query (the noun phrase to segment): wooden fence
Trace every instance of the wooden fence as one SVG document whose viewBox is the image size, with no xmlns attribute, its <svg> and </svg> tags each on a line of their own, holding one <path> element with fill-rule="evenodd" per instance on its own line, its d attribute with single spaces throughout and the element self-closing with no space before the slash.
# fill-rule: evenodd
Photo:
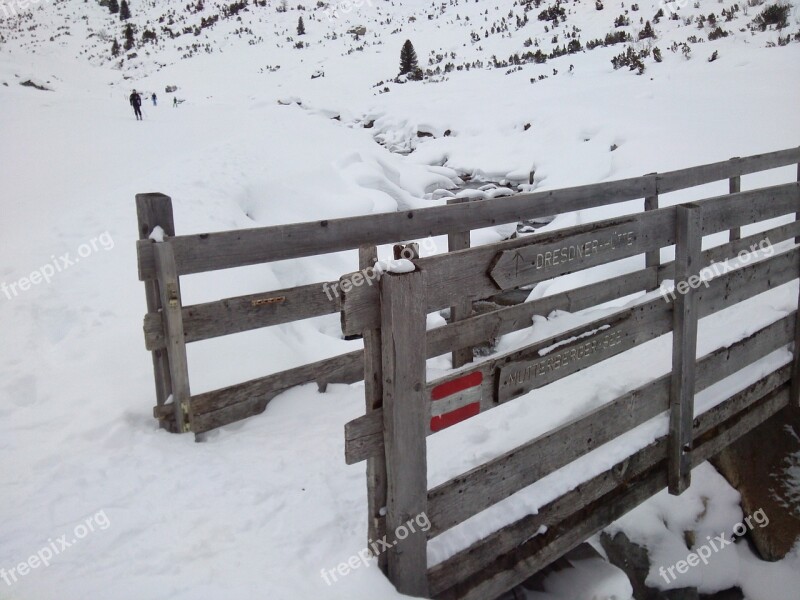
<svg viewBox="0 0 800 600">
<path fill-rule="evenodd" d="M 525 203 L 534 196 L 547 213 L 556 212 L 550 198 L 558 198 L 559 212 L 610 202 L 636 194 L 647 199 L 646 212 L 415 260 L 415 272 L 382 276 L 379 286 L 355 285 L 356 272 L 341 278 L 348 290 L 341 303 L 344 333 L 364 335 L 367 414 L 345 425 L 345 449 L 348 465 L 367 460 L 370 540 L 388 537 L 391 547 L 378 559 L 398 591 L 417 597 L 485 599 L 501 595 L 662 489 L 678 495 L 690 485 L 691 469 L 787 406 L 795 409 L 785 414 L 798 426 L 800 358 L 770 373 L 701 415 L 694 417 L 694 395 L 790 343 L 800 350 L 800 322 L 796 311 L 733 344 L 696 358 L 698 320 L 800 277 L 800 220 L 742 237 L 741 227 L 800 212 L 800 182 L 740 192 L 740 175 L 800 161 L 797 149 L 665 174 L 599 186 L 597 197 L 582 188 L 499 201 Z M 430 490 L 427 485 L 426 437 L 666 334 L 672 334 L 672 371 Z M 531 514 L 497 531 L 429 569 L 427 558 L 428 541 L 662 413 L 668 413 L 670 433 Z M 556 309 L 575 311 L 658 287 L 664 279 L 674 279 L 676 292 L 651 299 L 513 351 L 496 353 L 429 382 L 425 358 L 483 343 L 505 333 L 528 328 L 534 315 L 546 315 Z M 646 255 L 644 269 L 544 298 L 478 315 L 426 332 L 427 313 L 636 255 Z M 730 178 L 730 195 L 658 209 L 658 194 L 721 178 Z M 789 249 L 706 280 L 706 267 L 763 244 L 769 247 L 791 240 Z M 431 522 L 430 530 L 390 542 L 397 528 L 423 512 Z M 729 231 L 729 242 L 702 251 L 703 236 Z M 675 245 L 675 261 L 661 264 L 660 249 Z"/>
<path fill-rule="evenodd" d="M 139 278 L 145 283 L 147 307 L 144 323 L 145 347 L 152 352 L 156 393 L 155 417 L 170 431 L 201 433 L 261 413 L 273 397 L 294 386 L 316 381 L 323 391 L 328 383 L 352 383 L 364 379 L 365 367 L 373 381 L 367 380 L 367 411 L 381 407 L 380 378 L 375 379 L 371 350 L 379 341 L 379 311 L 373 298 L 365 298 L 364 306 L 350 308 L 349 334 L 364 332 L 366 351 L 358 350 L 216 390 L 192 395 L 189 379 L 185 344 L 342 311 L 341 296 L 330 297 L 324 291 L 341 282 L 324 282 L 186 306 L 181 301 L 180 276 L 359 248 L 360 269 L 373 265 L 375 246 L 446 234 L 451 250 L 462 251 L 469 246 L 469 230 L 644 198 L 647 210 L 658 209 L 658 195 L 715 181 L 730 179 L 732 192 L 738 191 L 739 176 L 799 162 L 800 149 L 796 148 L 665 173 L 554 191 L 522 194 L 507 198 L 455 203 L 432 208 L 280 226 L 190 235 L 176 235 L 171 199 L 163 194 L 139 194 L 136 199 L 139 233 L 137 248 Z M 472 359 L 469 348 L 515 328 L 517 322 L 532 310 L 579 310 L 625 289 L 635 291 L 656 283 L 642 276 L 617 280 L 622 289 L 599 285 L 581 299 L 564 294 L 497 313 L 496 318 L 469 320 L 471 301 L 495 284 L 484 277 L 480 293 L 452 298 L 452 324 L 427 336 L 429 357 L 451 351 L 456 367 Z M 163 243 L 156 243 L 150 236 L 158 226 L 166 234 Z M 648 253 L 648 265 L 658 264 L 657 250 Z M 463 340 L 464 346 L 453 345 L 453 340 Z"/>
</svg>

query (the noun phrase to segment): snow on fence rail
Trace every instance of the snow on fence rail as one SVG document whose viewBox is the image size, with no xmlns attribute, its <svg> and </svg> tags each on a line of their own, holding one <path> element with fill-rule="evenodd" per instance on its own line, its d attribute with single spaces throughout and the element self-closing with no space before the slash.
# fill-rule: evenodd
<svg viewBox="0 0 800 600">
<path fill-rule="evenodd" d="M 153 356 L 157 404 L 153 413 L 170 431 L 198 434 L 261 413 L 272 398 L 289 388 L 314 381 L 323 389 L 329 383 L 352 383 L 363 379 L 370 357 L 360 350 L 213 391 L 191 395 L 185 344 L 342 311 L 342 299 L 324 294 L 325 282 L 187 306 L 183 306 L 180 295 L 180 276 L 359 248 L 361 269 L 372 266 L 373 246 L 447 233 L 450 251 L 462 251 L 469 247 L 469 230 L 644 198 L 646 210 L 658 213 L 657 219 L 670 219 L 658 210 L 658 194 L 730 178 L 732 194 L 739 191 L 739 176 L 800 162 L 800 147 L 660 174 L 565 189 L 407 211 L 261 228 L 180 236 L 176 235 L 170 197 L 160 194 L 139 194 L 136 198 L 139 233 L 137 248 L 139 278 L 144 282 L 148 310 L 144 321 L 145 343 Z M 428 333 L 428 357 L 452 351 L 455 367 L 471 361 L 471 347 L 499 334 L 514 331 L 520 318 L 557 309 L 576 311 L 613 298 L 627 289 L 631 293 L 658 285 L 649 271 L 584 288 L 584 296 L 564 293 L 478 317 L 472 317 L 469 297 L 450 297 L 453 319 L 447 327 Z M 368 295 L 345 298 L 350 303 L 345 331 L 377 324 L 379 311 L 369 296 L 370 286 L 361 287 Z M 157 243 L 149 237 L 157 226 L 165 232 L 164 242 Z M 484 273 L 480 284 L 498 291 L 497 283 Z M 658 265 L 658 249 L 647 253 L 647 266 Z M 737 200 L 745 207 L 753 194 L 747 192 Z M 732 239 L 739 237 L 738 225 L 731 230 Z M 367 329 L 365 347 L 374 335 Z M 351 305 L 361 297 L 361 307 Z"/>
<path fill-rule="evenodd" d="M 797 239 L 800 229 L 798 220 L 741 239 L 742 226 L 800 212 L 800 182 L 741 192 L 735 179 L 728 195 L 661 209 L 652 201 L 648 212 L 412 261 L 415 272 L 383 276 L 378 289 L 356 287 L 342 299 L 344 332 L 365 334 L 367 413 L 345 426 L 345 452 L 348 465 L 367 459 L 370 538 L 384 534 L 412 514 L 426 513 L 432 525 L 425 535 L 401 540 L 382 557 L 381 565 L 401 594 L 446 599 L 485 599 L 501 595 L 665 487 L 679 495 L 690 485 L 691 469 L 787 406 L 794 408 L 786 417 L 796 421 L 800 404 L 800 321 L 797 310 L 737 342 L 695 359 L 698 320 L 800 277 L 800 246 L 717 276 L 701 285 L 691 285 L 706 266 L 758 245 Z M 673 340 L 672 371 L 588 413 L 428 490 L 426 437 L 670 332 Z M 670 416 L 668 434 L 530 515 L 502 528 L 429 569 L 426 542 L 664 412 Z M 675 279 L 678 294 L 653 298 L 513 351 L 492 355 L 474 365 L 468 365 L 428 382 L 425 357 L 530 326 L 531 317 L 558 308 L 574 311 L 644 290 L 651 291 L 665 279 Z M 636 255 L 649 256 L 645 269 L 549 297 L 470 318 L 439 330 L 425 331 L 426 314 L 462 299 L 479 300 L 497 292 Z M 777 369 L 694 419 L 694 395 L 794 341 L 794 362 Z M 684 171 L 682 180 L 694 184 L 723 171 L 717 166 Z M 702 236 L 729 231 L 729 242 L 702 252 Z M 655 251 L 674 244 L 676 261 L 659 265 Z"/>
</svg>

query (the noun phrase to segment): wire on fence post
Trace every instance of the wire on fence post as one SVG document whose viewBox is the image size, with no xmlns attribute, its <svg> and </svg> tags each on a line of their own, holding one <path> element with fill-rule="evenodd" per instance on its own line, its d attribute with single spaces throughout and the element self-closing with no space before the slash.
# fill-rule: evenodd
<svg viewBox="0 0 800 600">
<path fill-rule="evenodd" d="M 701 283 L 699 276 L 702 240 L 702 208 L 696 204 L 677 205 L 676 257 L 675 262 L 675 287 L 673 293 L 673 344 L 670 395 L 670 426 L 668 455 L 669 493 L 675 495 L 683 493 L 691 484 L 691 454 L 693 442 L 694 397 L 698 317 L 696 289 Z"/>
<path fill-rule="evenodd" d="M 385 274 L 380 281 L 384 435 L 387 481 L 386 531 L 390 547 L 387 553 L 389 578 L 400 593 L 418 597 L 428 597 L 427 562 L 427 537 L 424 531 L 408 532 L 407 524 L 423 514 L 427 520 L 427 462 L 426 453 L 427 413 L 425 399 L 426 369 L 426 293 L 424 271 L 418 270 L 407 274 Z M 405 529 L 405 535 L 401 540 L 400 529 Z"/>
</svg>

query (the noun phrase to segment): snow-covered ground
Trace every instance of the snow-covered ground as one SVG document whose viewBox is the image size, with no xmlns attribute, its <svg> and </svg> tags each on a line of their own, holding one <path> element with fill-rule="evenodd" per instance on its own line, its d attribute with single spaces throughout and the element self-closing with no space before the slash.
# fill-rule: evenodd
<svg viewBox="0 0 800 600">
<path fill-rule="evenodd" d="M 719 14 L 727 2 L 678 3 L 680 20 L 660 19 L 656 40 L 631 45 L 660 47 L 664 62 L 646 58 L 644 75 L 610 66 L 626 43 L 510 68 L 485 65 L 539 47 L 547 54 L 578 26 L 582 44 L 607 34 L 624 8 L 585 1 L 565 3 L 568 18 L 556 28 L 535 18 L 546 4 L 528 13 L 530 21 L 517 29 L 514 17 L 525 14 L 514 2 L 361 2 L 329 20 L 323 9 L 276 11 L 279 2 L 247 9 L 204 30 L 171 39 L 162 31 L 172 13 L 175 32 L 220 11 L 209 3 L 196 15 L 178 1 L 131 1 L 132 20 L 137 26 L 137 57 L 110 58 L 111 38 L 122 40 L 122 24 L 94 1 L 42 0 L 21 20 L 0 21 L 0 166 L 1 212 L 0 311 L 5 342 L 0 353 L 0 486 L 0 568 L 7 572 L 47 547 L 54 558 L 0 588 L 0 599 L 399 598 L 374 565 L 358 569 L 329 586 L 320 575 L 366 547 L 366 500 L 363 465 L 345 466 L 342 425 L 363 413 L 363 385 L 297 388 L 275 398 L 263 415 L 208 434 L 200 444 L 157 429 L 150 359 L 140 334 L 145 295 L 136 275 L 134 194 L 156 190 L 172 196 L 179 234 L 336 217 L 439 204 L 433 193 L 468 176 L 517 186 L 535 172 L 533 188 L 541 190 L 623 178 L 800 145 L 800 42 L 778 47 L 779 38 L 800 31 L 796 2 L 785 30 L 752 31 L 747 27 L 763 6 L 748 7 L 728 23 Z M 537 392 L 535 403 L 524 397 L 429 439 L 429 485 L 436 485 L 669 370 L 669 339 L 659 339 Z M 343 341 L 337 315 L 190 345 L 191 391 L 201 392 L 356 349 L 360 341 Z M 706 464 L 691 490 L 681 498 L 657 497 L 616 524 L 668 566 L 686 555 L 678 544 L 686 527 L 720 533 L 743 519 L 736 493 Z M 664 433 L 662 416 L 433 541 L 430 560 L 437 563 L 476 538 L 532 510 Z M 184 302 L 193 303 L 337 278 L 357 266 L 355 251 L 182 278 Z M 750 600 L 795 599 L 800 577 L 799 552 L 776 564 L 761 563 L 740 543 L 686 581 L 709 592 L 740 584 Z M 700 353 L 729 344 L 795 309 L 796 282 L 702 321 Z M 630 597 L 629 585 L 615 568 L 586 561 L 577 577 L 554 577 L 536 600 Z M 411 38 L 424 69 L 432 53 L 457 66 L 483 60 L 484 66 L 434 76 L 424 82 L 395 83 L 401 46 Z M 697 397 L 700 411 L 790 358 L 783 350 Z M 544 316 L 501 342 L 506 347 L 523 344 L 603 314 Z M 637 258 L 601 270 L 540 285 L 537 296 L 637 267 Z M 642 208 L 636 202 L 559 217 L 550 227 L 566 226 Z M 692 35 L 704 40 L 713 28 L 684 21 L 714 11 L 729 37 L 690 44 L 690 60 L 680 47 Z M 743 190 L 796 180 L 795 167 L 743 177 Z M 126 100 L 132 88 L 159 95 L 158 107 L 146 101 L 144 122 L 136 122 Z M 642 0 L 624 29 L 634 36 L 659 8 L 655 0 Z M 663 196 L 667 204 L 728 191 L 724 182 Z M 473 233 L 474 244 L 501 239 L 507 227 Z M 20 279 L 53 270 L 49 279 L 22 290 Z M 148 26 L 159 34 L 156 44 L 142 46 L 138 39 Z M 429 362 L 432 375 L 450 367 L 442 356 Z M 346 31 L 357 24 L 368 30 L 358 41 Z M 308 32 L 300 39 L 294 29 L 301 14 Z M 787 480 L 797 482 L 797 465 L 787 469 Z M 204 47 L 182 60 L 193 43 Z M 706 512 L 703 497 L 719 509 Z M 19 85 L 28 81 L 50 90 Z"/>
</svg>

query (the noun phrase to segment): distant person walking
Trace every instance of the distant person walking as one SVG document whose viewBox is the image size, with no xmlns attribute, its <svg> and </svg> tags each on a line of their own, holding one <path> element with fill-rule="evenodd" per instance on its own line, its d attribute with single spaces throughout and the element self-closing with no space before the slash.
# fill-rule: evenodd
<svg viewBox="0 0 800 600">
<path fill-rule="evenodd" d="M 142 102 L 141 97 L 135 89 L 134 89 L 132 93 L 129 98 L 130 103 L 134 110 L 137 121 L 143 119 L 141 110 L 141 106 Z"/>
<path fill-rule="evenodd" d="M 173 100 L 173 107 L 176 108 L 177 108 L 178 104 L 178 100 L 177 97 L 174 97 Z"/>
<path fill-rule="evenodd" d="M 152 102 L 154 107 L 157 106 L 157 97 L 156 93 L 153 93 L 151 99 L 152 97 Z"/>
</svg>

